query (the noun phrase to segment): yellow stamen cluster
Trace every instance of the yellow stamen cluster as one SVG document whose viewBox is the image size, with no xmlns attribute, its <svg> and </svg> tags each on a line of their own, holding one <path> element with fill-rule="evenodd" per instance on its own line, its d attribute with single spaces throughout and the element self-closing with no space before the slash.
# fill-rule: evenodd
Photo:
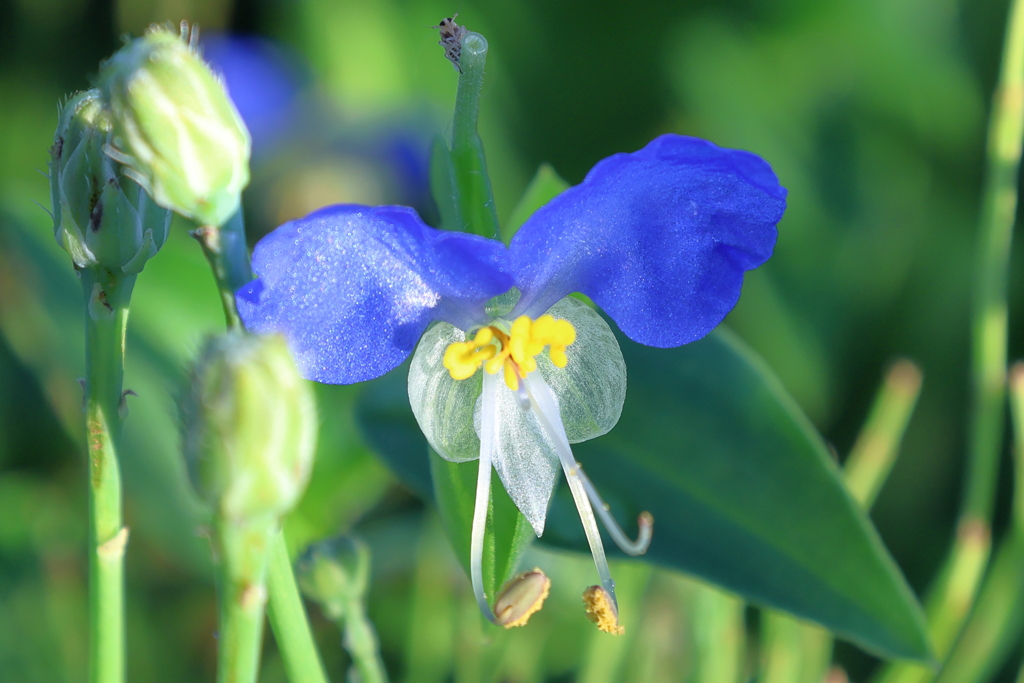
<svg viewBox="0 0 1024 683">
<path fill-rule="evenodd" d="M 493 344 L 495 328 L 491 327 L 486 327 L 479 330 L 472 341 L 454 342 L 448 346 L 443 357 L 443 365 L 450 373 L 453 379 L 458 380 L 467 379 L 473 375 L 483 362 L 494 357 L 497 352 L 497 347 Z"/>
<path fill-rule="evenodd" d="M 584 602 L 587 616 L 600 630 L 613 635 L 623 635 L 625 631 L 624 627 L 619 624 L 616 610 L 607 592 L 600 586 L 591 586 L 585 590 L 582 597 Z"/>
<path fill-rule="evenodd" d="M 443 366 L 448 369 L 453 379 L 460 380 L 470 378 L 482 364 L 490 375 L 503 370 L 506 383 L 511 390 L 518 390 L 519 378 L 535 370 L 538 366 L 534 357 L 548 347 L 550 359 L 555 366 L 563 368 L 567 363 L 566 347 L 575 342 L 576 336 L 575 328 L 569 321 L 555 318 L 547 313 L 535 321 L 524 315 L 515 320 L 508 335 L 493 326 L 480 329 L 471 341 L 451 343 L 446 350 L 443 359 Z"/>
</svg>

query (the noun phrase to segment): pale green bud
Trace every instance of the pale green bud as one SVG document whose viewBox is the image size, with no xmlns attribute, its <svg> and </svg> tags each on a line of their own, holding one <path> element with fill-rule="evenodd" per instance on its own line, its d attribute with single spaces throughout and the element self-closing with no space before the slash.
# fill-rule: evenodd
<svg viewBox="0 0 1024 683">
<path fill-rule="evenodd" d="M 296 567 L 297 580 L 302 591 L 307 597 L 319 603 L 328 617 L 336 620 L 344 617 L 346 606 L 363 600 L 368 587 L 371 560 L 369 550 L 365 543 L 359 539 L 347 536 L 340 536 L 310 545 L 298 560 Z"/>
<path fill-rule="evenodd" d="M 109 153 L 130 168 L 133 176 L 149 190 L 156 202 L 204 225 L 221 226 L 239 208 L 241 190 L 249 183 L 250 136 L 222 83 L 200 56 L 195 44 L 195 32 L 190 39 L 187 24 L 182 23 L 180 36 L 163 26 L 152 26 L 143 37 L 131 41 L 101 66 L 99 88 L 113 117 L 115 137 Z"/>
<path fill-rule="evenodd" d="M 191 372 L 189 387 L 182 401 L 183 448 L 193 485 L 201 498 L 216 507 L 216 514 L 229 523 L 238 524 L 281 517 L 296 505 L 307 485 L 313 461 L 318 425 L 314 397 L 309 384 L 300 377 L 283 336 L 257 336 L 235 331 L 208 340 Z"/>
<path fill-rule="evenodd" d="M 103 108 L 98 91 L 92 90 L 73 95 L 61 108 L 49 166 L 55 236 L 57 241 L 71 256 L 77 268 L 86 268 L 100 266 L 130 274 L 138 273 L 166 240 L 171 213 L 155 204 L 139 184 L 126 175 L 124 167 L 109 157 L 104 151 L 112 137 L 112 124 L 109 114 Z"/>
</svg>

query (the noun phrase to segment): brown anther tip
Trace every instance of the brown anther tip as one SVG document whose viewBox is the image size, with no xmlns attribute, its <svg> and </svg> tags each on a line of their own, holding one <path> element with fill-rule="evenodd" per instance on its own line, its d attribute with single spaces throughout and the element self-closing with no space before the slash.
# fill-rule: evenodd
<svg viewBox="0 0 1024 683">
<path fill-rule="evenodd" d="M 638 525 L 641 527 L 646 527 L 650 528 L 653 527 L 654 519 L 652 514 L 646 511 L 640 513 L 638 517 Z"/>
<path fill-rule="evenodd" d="M 494 605 L 495 623 L 507 629 L 526 625 L 532 615 L 539 611 L 549 594 L 551 581 L 538 567 L 533 570 L 519 574 L 508 582 L 499 593 Z"/>
<path fill-rule="evenodd" d="M 625 631 L 624 627 L 619 624 L 616 610 L 607 592 L 600 586 L 595 585 L 587 588 L 583 593 L 582 599 L 585 605 L 587 618 L 597 625 L 600 630 L 613 635 L 623 635 Z"/>
</svg>

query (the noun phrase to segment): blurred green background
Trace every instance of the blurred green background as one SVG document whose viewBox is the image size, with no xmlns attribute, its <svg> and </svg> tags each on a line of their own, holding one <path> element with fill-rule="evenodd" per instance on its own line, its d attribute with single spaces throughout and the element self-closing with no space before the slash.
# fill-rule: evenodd
<svg viewBox="0 0 1024 683">
<path fill-rule="evenodd" d="M 451 14 L 491 43 L 480 121 L 500 218 L 507 217 L 539 163 L 549 162 L 572 184 L 609 153 L 636 150 L 660 132 L 677 132 L 756 152 L 769 161 L 791 193 L 774 258 L 748 277 L 740 303 L 727 322 L 768 361 L 841 458 L 851 445 L 886 366 L 897 356 L 911 357 L 924 369 L 924 390 L 898 463 L 872 515 L 887 544 L 918 592 L 928 585 L 949 542 L 960 485 L 966 428 L 968 317 L 988 99 L 995 82 L 1007 4 L 1004 0 L 685 0 L 633 3 L 515 0 L 487 3 L 385 0 L 0 0 L 0 613 L 0 681 L 84 681 L 86 645 L 85 480 L 78 383 L 83 368 L 79 294 L 69 260 L 52 239 L 45 170 L 60 98 L 89 86 L 100 61 L 153 21 L 196 21 L 205 35 L 207 56 L 220 68 L 254 135 L 253 182 L 244 199 L 253 240 L 279 223 L 331 202 L 402 203 L 434 216 L 425 180 L 427 149 L 433 134 L 449 132 L 456 77 L 430 27 Z M 313 485 L 287 528 L 293 546 L 352 529 L 368 539 L 375 555 L 370 606 L 393 679 L 413 681 L 679 681 L 698 674 L 688 649 L 710 617 L 690 580 L 639 564 L 616 569 L 630 636 L 610 644 L 583 619 L 575 587 L 590 570 L 586 556 L 544 556 L 556 583 L 550 603 L 527 629 L 485 638 L 467 586 L 432 512 L 379 463 L 355 428 L 351 408 L 361 387 L 318 387 L 323 425 Z M 125 386 L 134 390 L 123 452 L 130 545 L 128 560 L 129 678 L 136 681 L 213 680 L 216 613 L 208 551 L 178 456 L 174 401 L 182 368 L 206 333 L 220 329 L 219 305 L 201 253 L 180 227 L 138 280 L 130 324 Z M 313 607 L 311 614 L 331 677 L 342 681 L 347 660 L 334 627 Z M 856 679 L 870 671 L 874 661 L 848 646 L 836 655 Z M 1018 252 L 1011 278 L 1011 320 L 1022 320 Z M 285 680 L 269 636 L 262 681 Z M 1024 353 L 1019 323 L 1011 326 L 1011 358 Z"/>
</svg>

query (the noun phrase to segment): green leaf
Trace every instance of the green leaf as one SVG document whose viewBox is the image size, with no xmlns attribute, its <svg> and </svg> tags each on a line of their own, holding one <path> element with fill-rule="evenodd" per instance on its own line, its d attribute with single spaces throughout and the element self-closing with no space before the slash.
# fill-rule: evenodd
<svg viewBox="0 0 1024 683">
<path fill-rule="evenodd" d="M 889 657 L 929 660 L 930 652 L 920 606 L 864 513 L 848 495 L 826 446 L 769 369 L 731 333 L 719 330 L 702 340 L 676 349 L 652 349 L 617 336 L 627 364 L 628 386 L 624 410 L 618 425 L 603 437 L 574 446 L 575 454 L 620 522 L 632 521 L 641 510 L 649 510 L 655 517 L 654 537 L 645 560 L 704 578 L 761 605 L 774 607 L 819 623 L 868 650 Z M 404 376 L 377 379 L 362 396 L 374 405 L 360 407 L 361 424 L 399 476 L 422 483 L 428 475 L 422 454 L 426 447 L 390 449 L 385 442 L 422 443 L 404 395 Z M 559 487 L 549 515 L 543 542 L 588 552 L 577 512 L 565 486 Z M 470 519 L 476 471 L 474 463 L 444 464 L 465 481 L 456 485 L 452 472 L 446 473 L 446 508 L 451 518 Z M 468 530 L 449 534 L 467 549 Z"/>
<path fill-rule="evenodd" d="M 576 456 L 622 522 L 646 509 L 655 520 L 653 541 L 644 559 L 702 577 L 762 605 L 774 607 L 817 622 L 873 652 L 889 657 L 925 660 L 931 657 L 921 608 L 870 522 L 846 491 L 824 443 L 768 368 L 731 333 L 718 331 L 700 341 L 675 349 L 652 349 L 619 337 L 629 373 L 626 403 L 619 424 L 606 436 L 574 447 Z M 568 496 L 557 495 L 544 541 L 584 551 L 587 546 Z"/>
<path fill-rule="evenodd" d="M 550 164 L 542 163 L 509 217 L 501 229 L 501 238 L 507 245 L 516 232 L 534 212 L 569 187 L 569 183 L 562 179 Z"/>
</svg>

